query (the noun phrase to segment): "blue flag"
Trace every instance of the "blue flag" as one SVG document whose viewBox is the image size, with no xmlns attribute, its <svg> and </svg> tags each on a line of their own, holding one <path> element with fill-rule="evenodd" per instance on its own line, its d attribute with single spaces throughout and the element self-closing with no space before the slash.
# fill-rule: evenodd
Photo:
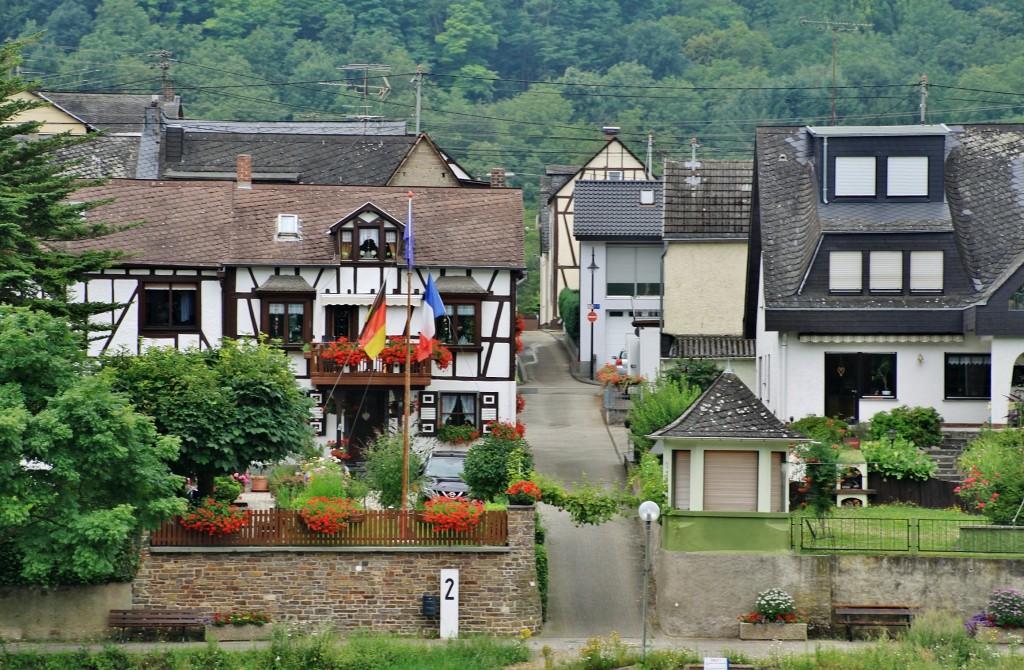
<svg viewBox="0 0 1024 670">
<path fill-rule="evenodd" d="M 420 336 L 416 356 L 417 360 L 421 361 L 429 358 L 433 350 L 436 318 L 445 315 L 445 308 L 434 283 L 432 275 L 428 275 L 427 284 L 422 305 Z"/>
<path fill-rule="evenodd" d="M 414 267 L 414 248 L 413 225 L 413 192 L 408 192 L 408 209 L 406 225 L 404 233 L 404 256 L 408 269 Z"/>
</svg>

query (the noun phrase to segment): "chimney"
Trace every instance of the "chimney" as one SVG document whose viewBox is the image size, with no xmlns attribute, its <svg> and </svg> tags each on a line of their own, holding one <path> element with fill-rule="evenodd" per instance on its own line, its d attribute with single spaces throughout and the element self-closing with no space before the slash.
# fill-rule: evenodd
<svg viewBox="0 0 1024 670">
<path fill-rule="evenodd" d="M 622 128 L 615 126 L 605 126 L 601 128 L 603 133 L 604 133 L 606 140 L 610 140 L 619 134 Z"/>
<path fill-rule="evenodd" d="M 506 173 L 504 168 L 493 168 L 490 174 L 490 188 L 507 188 Z"/>
<path fill-rule="evenodd" d="M 236 167 L 236 189 L 251 189 L 252 185 L 252 159 L 251 155 L 245 154 L 241 154 L 237 156 Z"/>
<path fill-rule="evenodd" d="M 162 98 L 164 102 L 173 102 L 175 98 L 175 90 L 173 85 L 169 82 L 165 82 L 162 86 Z"/>
</svg>

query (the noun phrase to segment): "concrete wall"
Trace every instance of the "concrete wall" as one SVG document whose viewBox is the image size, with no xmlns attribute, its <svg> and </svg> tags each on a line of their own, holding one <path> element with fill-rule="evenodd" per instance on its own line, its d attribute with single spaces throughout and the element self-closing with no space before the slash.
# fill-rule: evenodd
<svg viewBox="0 0 1024 670">
<path fill-rule="evenodd" d="M 833 603 L 885 603 L 919 605 L 925 610 L 946 611 L 965 618 L 977 613 L 987 602 L 989 593 L 996 588 L 1024 589 L 1024 560 L 945 557 L 831 556 L 716 553 L 708 554 L 659 551 L 654 557 L 657 580 L 657 614 L 662 633 L 678 637 L 730 638 L 738 636 L 738 616 L 753 611 L 757 593 L 772 587 L 782 588 L 794 597 L 799 611 L 809 616 L 812 630 L 822 631 L 830 626 Z"/>
<path fill-rule="evenodd" d="M 747 251 L 747 244 L 744 240 L 733 242 L 703 243 L 691 242 L 670 242 L 664 261 L 664 329 L 666 333 L 700 335 L 742 335 Z"/>
<path fill-rule="evenodd" d="M 236 548 L 192 550 L 186 552 L 148 551 L 133 587 L 133 604 L 137 607 L 189 607 L 212 612 L 234 609 L 260 609 L 276 620 L 329 625 L 344 632 L 365 629 L 410 635 L 438 630 L 438 621 L 421 616 L 422 594 L 440 594 L 440 569 L 460 570 L 460 632 L 469 633 L 515 634 L 525 628 L 537 633 L 541 625 L 540 599 L 536 581 L 533 507 L 509 510 L 509 545 L 505 548 L 443 548 L 373 549 L 301 549 L 255 552 Z"/>
<path fill-rule="evenodd" d="M 43 588 L 15 587 L 0 588 L 0 640 L 10 641 L 21 640 L 80 640 L 100 638 L 108 635 L 107 618 L 110 609 L 125 609 L 131 607 L 131 584 L 108 584 L 100 586 Z"/>
</svg>

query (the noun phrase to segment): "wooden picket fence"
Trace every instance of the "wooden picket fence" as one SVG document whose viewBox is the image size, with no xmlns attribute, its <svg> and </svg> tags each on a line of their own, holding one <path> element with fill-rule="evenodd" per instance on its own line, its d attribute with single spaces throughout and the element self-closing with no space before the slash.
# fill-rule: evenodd
<svg viewBox="0 0 1024 670">
<path fill-rule="evenodd" d="M 385 547 L 483 546 L 506 546 L 508 539 L 508 524 L 507 513 L 503 511 L 485 511 L 481 523 L 470 531 L 434 531 L 433 524 L 422 520 L 422 512 L 411 510 L 371 510 L 361 511 L 358 518 L 334 536 L 310 530 L 295 510 L 271 510 L 252 510 L 249 525 L 230 535 L 213 536 L 184 528 L 177 518 L 165 523 L 150 535 L 150 546 L 155 547 L 296 547 L 380 546 Z"/>
</svg>

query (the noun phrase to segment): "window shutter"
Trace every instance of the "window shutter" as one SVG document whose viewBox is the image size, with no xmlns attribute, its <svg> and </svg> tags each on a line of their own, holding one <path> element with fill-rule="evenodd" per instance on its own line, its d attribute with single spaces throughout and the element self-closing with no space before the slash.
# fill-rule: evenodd
<svg viewBox="0 0 1024 670">
<path fill-rule="evenodd" d="M 428 435 L 434 435 L 436 431 L 438 414 L 438 396 L 437 392 L 422 391 L 419 394 L 419 429 L 421 434 Z"/>
<path fill-rule="evenodd" d="M 488 422 L 498 420 L 498 393 L 482 393 L 480 396 L 480 415 L 482 431 L 486 434 L 490 432 L 487 426 Z"/>
<path fill-rule="evenodd" d="M 906 156 L 904 157 L 889 157 L 887 163 L 887 196 L 928 196 L 928 158 L 924 156 Z"/>
<path fill-rule="evenodd" d="M 835 292 L 860 292 L 862 288 L 862 253 L 858 251 L 832 251 L 829 255 L 829 290 Z"/>
<path fill-rule="evenodd" d="M 781 513 L 785 511 L 783 508 L 783 489 L 785 480 L 783 477 L 783 458 L 784 454 L 781 452 L 771 452 L 771 490 L 770 511 L 776 513 Z"/>
<path fill-rule="evenodd" d="M 673 450 L 673 492 L 672 505 L 674 509 L 690 510 L 690 483 L 691 461 L 691 450 Z"/>
<path fill-rule="evenodd" d="M 944 256 L 942 251 L 917 251 L 911 252 L 910 265 L 910 291 L 941 291 L 943 287 L 943 260 Z"/>
<path fill-rule="evenodd" d="M 870 253 L 870 287 L 872 291 L 902 291 L 902 263 L 903 253 L 899 251 L 876 251 Z"/>
<path fill-rule="evenodd" d="M 704 456 L 705 462 L 703 511 L 757 511 L 757 483 L 758 453 L 754 451 L 705 451 Z"/>
<path fill-rule="evenodd" d="M 875 157 L 837 157 L 834 164 L 835 170 L 835 180 L 834 193 L 836 197 L 847 196 L 875 196 L 876 192 L 875 183 L 876 161 Z"/>
</svg>

